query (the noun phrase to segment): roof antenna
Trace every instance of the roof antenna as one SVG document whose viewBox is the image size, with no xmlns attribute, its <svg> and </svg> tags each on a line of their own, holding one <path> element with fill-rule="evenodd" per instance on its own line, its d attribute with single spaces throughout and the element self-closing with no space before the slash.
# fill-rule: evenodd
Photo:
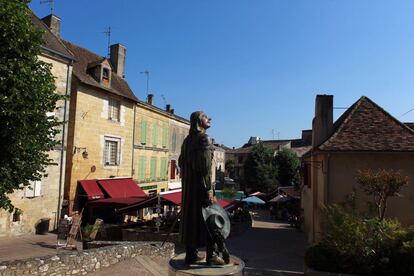
<svg viewBox="0 0 414 276">
<path fill-rule="evenodd" d="M 146 92 L 148 97 L 149 91 L 149 76 L 150 72 L 147 70 L 144 71 L 139 73 L 141 74 L 145 74 L 147 79 L 146 86 Z"/>
<path fill-rule="evenodd" d="M 107 50 L 108 48 L 107 58 L 109 58 L 110 54 L 110 45 L 111 41 L 110 43 L 111 35 L 111 26 L 109 26 L 108 29 L 103 32 L 103 33 L 106 37 L 107 35 L 108 41 Z"/>
<path fill-rule="evenodd" d="M 53 14 L 54 6 L 54 0 L 40 0 L 40 4 L 49 4 L 50 6 L 51 14 Z"/>
</svg>

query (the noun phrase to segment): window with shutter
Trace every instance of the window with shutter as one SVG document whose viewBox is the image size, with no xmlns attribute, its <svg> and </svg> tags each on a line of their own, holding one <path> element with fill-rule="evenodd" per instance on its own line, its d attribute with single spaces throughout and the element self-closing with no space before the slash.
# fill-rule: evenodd
<svg viewBox="0 0 414 276">
<path fill-rule="evenodd" d="M 140 140 L 141 144 L 145 145 L 147 141 L 147 121 L 143 120 L 142 119 L 141 126 L 141 134 L 140 138 L 141 138 Z"/>
<path fill-rule="evenodd" d="M 165 148 L 167 147 L 167 128 L 165 127 L 163 127 L 162 132 L 162 147 Z"/>
<path fill-rule="evenodd" d="M 152 181 L 155 181 L 156 179 L 156 171 L 157 159 L 156 157 L 152 157 L 151 159 L 150 170 L 150 176 Z"/>
<path fill-rule="evenodd" d="M 161 176 L 162 180 L 167 180 L 167 162 L 166 158 L 162 158 L 161 163 Z"/>
<path fill-rule="evenodd" d="M 31 198 L 41 196 L 41 192 L 42 182 L 40 181 L 30 181 L 30 185 L 25 187 L 24 196 L 27 198 Z"/>
<path fill-rule="evenodd" d="M 104 159 L 104 165 L 113 166 L 115 166 L 119 165 L 120 144 L 120 139 L 114 138 L 105 137 Z"/>
<path fill-rule="evenodd" d="M 120 113 L 120 101 L 110 98 L 108 101 L 108 119 L 114 121 L 119 121 Z"/>
<path fill-rule="evenodd" d="M 158 125 L 155 123 L 154 122 L 152 133 L 152 142 L 153 146 L 155 146 L 159 143 L 157 143 L 158 141 Z"/>
<path fill-rule="evenodd" d="M 146 158 L 145 156 L 141 156 L 140 158 L 139 171 L 138 179 L 141 181 L 144 181 L 145 180 L 146 168 Z"/>
<path fill-rule="evenodd" d="M 175 152 L 176 151 L 177 135 L 176 130 L 174 129 L 172 134 L 171 143 L 171 148 L 172 152 Z"/>
</svg>

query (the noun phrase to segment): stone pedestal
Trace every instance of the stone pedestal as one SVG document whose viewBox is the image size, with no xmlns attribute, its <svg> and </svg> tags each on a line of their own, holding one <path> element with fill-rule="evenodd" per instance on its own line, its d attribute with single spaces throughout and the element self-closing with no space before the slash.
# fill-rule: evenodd
<svg viewBox="0 0 414 276">
<path fill-rule="evenodd" d="M 205 261 L 198 262 L 194 264 L 189 265 L 185 264 L 185 252 L 170 259 L 169 266 L 169 276 L 188 276 L 192 275 L 205 276 L 212 276 L 227 275 L 242 276 L 243 274 L 245 265 L 243 261 L 237 257 L 232 255 L 230 257 L 230 263 L 226 265 L 221 266 L 213 265 L 208 266 Z"/>
</svg>

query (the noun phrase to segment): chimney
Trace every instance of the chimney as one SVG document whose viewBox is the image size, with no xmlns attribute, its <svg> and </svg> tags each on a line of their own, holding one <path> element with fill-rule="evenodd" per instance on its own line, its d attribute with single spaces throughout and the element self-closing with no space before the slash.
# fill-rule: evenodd
<svg viewBox="0 0 414 276">
<path fill-rule="evenodd" d="M 171 106 L 172 105 L 168 104 L 166 106 L 166 111 L 169 112 L 171 111 Z"/>
<path fill-rule="evenodd" d="M 60 37 L 60 25 L 61 19 L 55 15 L 51 14 L 41 19 L 46 26 L 50 29 L 53 34 L 59 37 Z"/>
<path fill-rule="evenodd" d="M 123 78 L 125 78 L 125 68 L 126 50 L 125 46 L 119 43 L 115 44 L 110 46 L 110 61 L 117 75 Z"/>
<path fill-rule="evenodd" d="M 148 94 L 147 97 L 147 103 L 151 105 L 153 105 L 153 99 L 154 95 L 152 94 Z"/>
<path fill-rule="evenodd" d="M 301 138 L 303 146 L 304 145 L 312 145 L 312 130 L 302 130 L 302 134 Z"/>
<path fill-rule="evenodd" d="M 312 146 L 315 147 L 319 145 L 325 141 L 331 135 L 333 127 L 333 95 L 317 95 L 315 105 L 315 116 L 312 122 Z"/>
<path fill-rule="evenodd" d="M 170 109 L 170 113 L 173 114 L 174 114 L 175 110 L 174 109 Z"/>
</svg>

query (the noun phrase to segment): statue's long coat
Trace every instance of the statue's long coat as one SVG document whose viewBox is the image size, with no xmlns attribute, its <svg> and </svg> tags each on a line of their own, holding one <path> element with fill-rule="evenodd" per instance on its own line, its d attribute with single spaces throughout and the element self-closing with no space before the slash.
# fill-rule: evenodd
<svg viewBox="0 0 414 276">
<path fill-rule="evenodd" d="M 202 206 L 205 204 L 208 197 L 208 193 L 211 189 L 211 176 L 212 152 L 209 138 L 205 133 L 197 132 L 191 132 L 184 141 L 181 150 L 181 154 L 179 160 L 179 164 L 181 172 L 182 182 L 182 211 L 180 227 L 181 241 L 184 245 L 192 247 L 200 247 L 205 246 L 207 231 L 202 214 Z"/>
</svg>

